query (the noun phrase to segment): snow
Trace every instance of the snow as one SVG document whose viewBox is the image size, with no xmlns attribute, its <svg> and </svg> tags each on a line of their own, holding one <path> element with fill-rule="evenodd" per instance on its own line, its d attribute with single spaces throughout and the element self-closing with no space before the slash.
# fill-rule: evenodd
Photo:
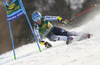
<svg viewBox="0 0 100 65">
<path fill-rule="evenodd" d="M 78 31 L 89 32 L 93 34 L 94 35 L 91 39 L 87 39 L 80 41 L 77 42 L 77 41 L 70 43 L 72 44 L 66 45 L 64 41 L 56 42 L 52 42 L 46 39 L 43 39 L 49 41 L 53 46 L 53 47 L 48 49 L 43 46 L 44 45 L 40 45 L 42 52 L 39 52 L 37 44 L 35 43 L 24 45 L 23 46 L 16 49 L 15 50 L 17 58 L 18 59 L 14 60 L 13 55 L 13 51 L 10 51 L 1 55 L 0 56 L 0 65 L 100 65 L 100 27 L 99 29 L 100 25 L 100 16 L 98 13 L 98 15 L 94 17 L 95 18 L 91 20 L 82 26 L 72 29 L 73 30 Z"/>
<path fill-rule="evenodd" d="M 78 10 L 76 9 L 81 8 L 83 7 L 84 0 L 70 0 L 70 6 L 71 4 L 70 8 L 74 10 Z M 73 3 L 73 1 L 74 1 L 74 2 Z"/>
</svg>

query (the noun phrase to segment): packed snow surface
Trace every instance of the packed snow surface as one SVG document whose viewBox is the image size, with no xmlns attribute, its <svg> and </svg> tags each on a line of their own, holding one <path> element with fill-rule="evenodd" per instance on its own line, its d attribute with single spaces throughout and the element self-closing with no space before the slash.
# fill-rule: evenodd
<svg viewBox="0 0 100 65">
<path fill-rule="evenodd" d="M 100 65 L 100 27 L 99 29 L 100 25 L 100 16 L 99 14 L 97 15 L 92 19 L 83 25 L 79 27 L 69 30 L 72 31 L 80 31 L 88 33 L 88 32 L 93 34 L 93 37 L 89 39 L 87 39 L 80 41 L 75 41 L 68 45 L 66 45 L 66 43 L 62 41 L 58 42 L 52 42 L 46 39 L 43 39 L 50 42 L 53 46 L 52 48 L 48 48 L 48 49 L 46 48 L 42 45 L 40 45 L 42 52 L 39 52 L 39 50 L 36 43 L 35 43 L 24 45 L 16 49 L 15 50 L 17 59 L 15 60 L 14 61 L 13 55 L 13 51 L 10 51 L 1 55 L 0 56 L 0 65 Z"/>
</svg>

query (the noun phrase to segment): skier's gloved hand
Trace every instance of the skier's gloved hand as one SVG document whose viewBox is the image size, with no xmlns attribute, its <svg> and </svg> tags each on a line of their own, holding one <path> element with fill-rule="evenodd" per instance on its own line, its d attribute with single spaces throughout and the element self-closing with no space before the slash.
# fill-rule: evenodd
<svg viewBox="0 0 100 65">
<path fill-rule="evenodd" d="M 60 16 L 57 16 L 58 21 L 59 21 L 63 24 L 68 24 L 68 21 L 67 20 L 63 20 Z"/>
<path fill-rule="evenodd" d="M 58 21 L 62 22 L 62 18 L 59 16 L 57 16 Z"/>
<path fill-rule="evenodd" d="M 40 44 L 45 45 L 45 47 L 50 48 L 48 47 L 52 47 L 53 46 L 49 43 L 44 41 L 41 41 Z"/>
<path fill-rule="evenodd" d="M 43 41 L 38 42 L 43 45 L 45 45 L 45 42 Z"/>
</svg>

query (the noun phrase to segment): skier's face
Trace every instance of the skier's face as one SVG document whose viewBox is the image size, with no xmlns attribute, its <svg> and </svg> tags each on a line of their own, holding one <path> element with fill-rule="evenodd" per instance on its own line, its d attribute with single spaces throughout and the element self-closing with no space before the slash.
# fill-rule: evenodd
<svg viewBox="0 0 100 65">
<path fill-rule="evenodd" d="M 36 23 L 41 24 L 41 19 L 39 21 L 38 19 Z"/>
</svg>

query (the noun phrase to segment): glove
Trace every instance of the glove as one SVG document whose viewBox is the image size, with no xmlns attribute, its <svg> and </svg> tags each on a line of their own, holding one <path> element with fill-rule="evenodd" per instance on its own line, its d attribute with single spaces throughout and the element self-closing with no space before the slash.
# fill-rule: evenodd
<svg viewBox="0 0 100 65">
<path fill-rule="evenodd" d="M 59 16 L 57 16 L 58 21 L 62 22 L 62 18 Z"/>
<path fill-rule="evenodd" d="M 40 44 L 45 45 L 45 47 L 49 48 L 53 46 L 51 44 L 47 42 L 41 41 Z"/>
<path fill-rule="evenodd" d="M 43 45 L 45 45 L 45 42 L 43 41 L 38 42 Z"/>
<path fill-rule="evenodd" d="M 63 19 L 59 16 L 57 16 L 58 21 L 59 21 L 63 24 L 68 24 L 68 21 L 67 20 L 63 21 Z"/>
</svg>

